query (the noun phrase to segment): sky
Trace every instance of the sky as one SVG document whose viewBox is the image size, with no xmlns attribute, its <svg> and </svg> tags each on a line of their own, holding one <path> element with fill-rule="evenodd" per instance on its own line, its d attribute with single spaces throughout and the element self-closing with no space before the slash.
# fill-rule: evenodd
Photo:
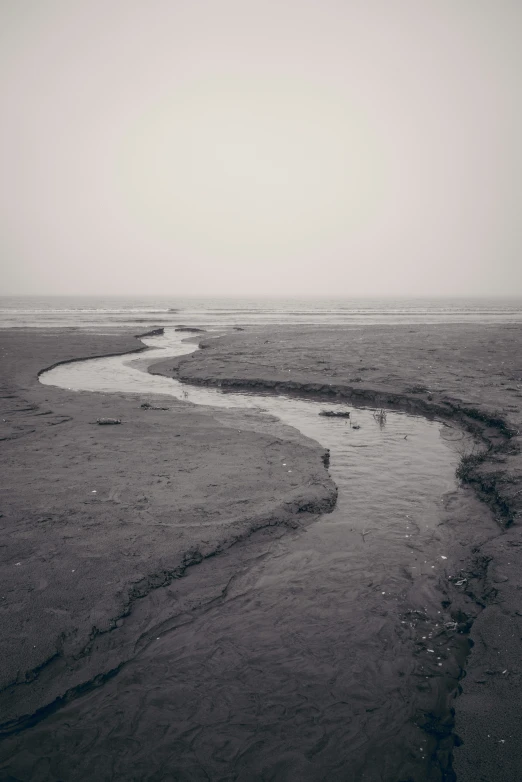
<svg viewBox="0 0 522 782">
<path fill-rule="evenodd" d="M 522 296 L 522 45 L 522 2 L 515 0 L 0 0 L 0 294 L 373 296 Z"/>
</svg>

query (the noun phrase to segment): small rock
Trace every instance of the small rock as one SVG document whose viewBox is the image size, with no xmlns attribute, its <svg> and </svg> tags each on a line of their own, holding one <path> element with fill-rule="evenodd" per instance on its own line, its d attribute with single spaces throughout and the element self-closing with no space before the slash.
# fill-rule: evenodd
<svg viewBox="0 0 522 782">
<path fill-rule="evenodd" d="M 98 418 L 96 422 L 100 425 L 116 425 L 121 424 L 121 420 L 120 419 L 112 418 Z"/>
</svg>

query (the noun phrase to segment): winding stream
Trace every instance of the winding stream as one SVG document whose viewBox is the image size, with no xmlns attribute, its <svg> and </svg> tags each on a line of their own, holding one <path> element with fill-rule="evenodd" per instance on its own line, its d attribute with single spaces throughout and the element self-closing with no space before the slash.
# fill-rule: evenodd
<svg viewBox="0 0 522 782">
<path fill-rule="evenodd" d="M 177 598 L 187 597 L 203 577 L 222 597 L 200 608 L 186 621 L 162 629 L 111 682 L 63 708 L 31 731 L 33 745 L 45 752 L 55 775 L 41 779 L 209 780 L 376 781 L 392 782 L 452 779 L 440 758 L 440 738 L 420 728 L 425 711 L 445 713 L 446 695 L 459 677 L 459 642 L 444 629 L 451 618 L 445 613 L 437 585 L 444 572 L 452 541 L 442 522 L 445 494 L 455 491 L 456 452 L 448 446 L 441 423 L 390 411 L 381 425 L 367 408 L 353 411 L 354 429 L 345 420 L 318 416 L 320 409 L 338 409 L 340 404 L 188 386 L 144 371 L 151 362 L 197 349 L 182 339 L 187 336 L 170 330 L 165 335 L 142 339 L 151 349 L 145 355 L 97 359 L 60 366 L 42 375 L 41 382 L 77 390 L 163 394 L 216 408 L 258 407 L 331 450 L 330 472 L 340 491 L 335 510 L 303 530 L 240 546 L 199 566 L 175 584 Z"/>
</svg>

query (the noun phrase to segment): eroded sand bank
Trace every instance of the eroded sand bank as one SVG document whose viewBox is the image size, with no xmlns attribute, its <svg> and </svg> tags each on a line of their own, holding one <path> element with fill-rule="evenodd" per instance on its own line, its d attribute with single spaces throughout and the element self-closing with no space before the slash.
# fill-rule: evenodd
<svg viewBox="0 0 522 782">
<path fill-rule="evenodd" d="M 217 422 L 208 408 L 203 410 L 183 402 L 147 399 L 154 409 L 142 408 L 143 397 L 69 392 L 40 384 L 37 375 L 42 368 L 60 361 L 139 349 L 140 343 L 130 334 L 103 336 L 75 330 L 17 330 L 3 331 L 0 352 L 2 385 L 1 476 L 2 565 L 0 584 L 2 626 L 0 636 L 1 677 L 0 710 L 4 733 L 41 718 L 41 710 L 74 693 L 75 688 L 95 686 L 127 660 L 146 625 L 146 619 L 129 630 L 124 618 L 157 587 L 167 585 L 192 565 L 260 529 L 302 523 L 335 505 L 336 489 L 323 464 L 324 451 L 313 442 L 275 421 L 258 423 L 255 411 L 230 416 L 230 426 Z M 292 475 L 272 467 L 286 457 L 293 461 Z M 95 423 L 100 416 L 121 419 L 121 426 L 100 426 Z"/>
<path fill-rule="evenodd" d="M 149 371 L 170 375 L 188 383 L 217 384 L 223 387 L 267 389 L 343 397 L 354 403 L 382 405 L 436 415 L 457 422 L 474 434 L 489 449 L 484 458 L 466 452 L 460 475 L 493 510 L 498 522 L 498 534 L 476 549 L 476 568 L 481 571 L 479 593 L 470 586 L 477 573 L 463 573 L 464 584 L 480 610 L 469 635 L 475 644 L 467 664 L 467 675 L 461 682 L 463 693 L 455 702 L 457 733 L 465 742 L 455 752 L 453 763 L 459 782 L 493 782 L 517 779 L 522 762 L 522 750 L 517 729 L 521 717 L 522 687 L 520 655 L 522 628 L 522 534 L 520 524 L 522 505 L 522 459 L 519 434 L 522 423 L 522 327 L 518 326 L 474 325 L 396 326 L 378 327 L 251 329 L 216 339 L 202 338 L 200 353 L 154 364 Z M 472 528 L 474 518 L 465 519 Z"/>
</svg>

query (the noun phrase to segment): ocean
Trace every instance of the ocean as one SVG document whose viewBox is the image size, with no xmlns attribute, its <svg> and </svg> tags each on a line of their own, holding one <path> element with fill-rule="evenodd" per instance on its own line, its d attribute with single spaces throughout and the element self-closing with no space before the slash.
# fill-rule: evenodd
<svg viewBox="0 0 522 782">
<path fill-rule="evenodd" d="M 174 296 L 127 296 L 123 297 L 87 296 L 0 296 L 0 328 L 30 327 L 39 328 L 74 327 L 100 330 L 109 327 L 191 326 L 216 327 L 281 324 L 326 325 L 420 323 L 522 323 L 522 298 L 428 299 L 361 299 L 265 298 L 182 298 Z"/>
</svg>

